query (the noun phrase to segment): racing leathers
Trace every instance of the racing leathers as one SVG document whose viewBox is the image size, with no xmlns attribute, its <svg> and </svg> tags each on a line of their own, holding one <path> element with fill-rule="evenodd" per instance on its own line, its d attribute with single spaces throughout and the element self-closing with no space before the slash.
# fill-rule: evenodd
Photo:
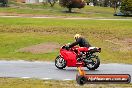
<svg viewBox="0 0 132 88">
<path fill-rule="evenodd" d="M 78 37 L 80 38 L 76 39 L 76 41 L 69 45 L 69 49 L 70 48 L 74 46 L 79 44 L 80 47 L 90 47 L 92 46 L 88 43 L 90 42 L 88 42 L 82 37 Z"/>
</svg>

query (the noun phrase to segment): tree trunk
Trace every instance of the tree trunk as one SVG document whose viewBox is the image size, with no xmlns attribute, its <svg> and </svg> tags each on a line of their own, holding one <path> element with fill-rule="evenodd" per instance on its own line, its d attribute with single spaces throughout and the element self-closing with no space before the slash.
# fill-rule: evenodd
<svg viewBox="0 0 132 88">
<path fill-rule="evenodd" d="M 55 4 L 56 2 L 57 1 L 53 0 L 53 2 L 50 0 L 48 0 L 48 1 L 52 8 Z"/>
<path fill-rule="evenodd" d="M 73 12 L 72 11 L 72 8 L 67 8 L 69 9 L 69 13 Z"/>
</svg>

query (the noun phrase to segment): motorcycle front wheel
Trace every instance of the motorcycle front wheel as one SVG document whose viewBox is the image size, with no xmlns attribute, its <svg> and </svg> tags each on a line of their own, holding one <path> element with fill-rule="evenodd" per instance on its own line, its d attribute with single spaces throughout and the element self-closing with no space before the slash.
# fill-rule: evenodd
<svg viewBox="0 0 132 88">
<path fill-rule="evenodd" d="M 62 69 L 66 67 L 66 60 L 64 60 L 64 58 L 59 55 L 59 56 L 56 57 L 55 61 L 55 65 L 58 69 Z"/>
<path fill-rule="evenodd" d="M 98 56 L 92 56 L 90 59 L 91 61 L 87 63 L 86 62 L 86 67 L 90 70 L 94 70 L 98 68 L 100 64 L 100 60 Z"/>
</svg>

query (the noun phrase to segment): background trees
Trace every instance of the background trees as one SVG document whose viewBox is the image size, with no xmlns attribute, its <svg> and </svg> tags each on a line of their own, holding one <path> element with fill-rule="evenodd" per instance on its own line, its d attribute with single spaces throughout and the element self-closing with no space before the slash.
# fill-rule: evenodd
<svg viewBox="0 0 132 88">
<path fill-rule="evenodd" d="M 7 7 L 8 6 L 7 3 L 8 5 L 8 0 L 0 0 L 0 3 L 2 7 Z"/>
<path fill-rule="evenodd" d="M 124 13 L 126 15 L 132 14 L 132 0 L 122 0 L 121 7 L 120 9 L 122 13 Z"/>
<path fill-rule="evenodd" d="M 51 6 L 52 8 L 58 0 L 48 0 L 48 2 Z"/>
<path fill-rule="evenodd" d="M 72 8 L 83 8 L 85 5 L 85 1 L 83 0 L 59 0 L 59 4 L 63 7 L 65 7 L 69 9 L 69 12 L 71 12 Z"/>
</svg>

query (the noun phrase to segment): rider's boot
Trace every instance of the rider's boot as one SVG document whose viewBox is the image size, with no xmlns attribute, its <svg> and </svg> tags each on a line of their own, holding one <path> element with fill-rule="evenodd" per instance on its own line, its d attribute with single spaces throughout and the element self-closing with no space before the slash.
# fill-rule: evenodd
<svg viewBox="0 0 132 88">
<path fill-rule="evenodd" d="M 83 53 L 81 51 L 80 54 L 77 55 L 78 58 L 77 59 L 78 62 L 82 61 L 82 57 Z"/>
</svg>

